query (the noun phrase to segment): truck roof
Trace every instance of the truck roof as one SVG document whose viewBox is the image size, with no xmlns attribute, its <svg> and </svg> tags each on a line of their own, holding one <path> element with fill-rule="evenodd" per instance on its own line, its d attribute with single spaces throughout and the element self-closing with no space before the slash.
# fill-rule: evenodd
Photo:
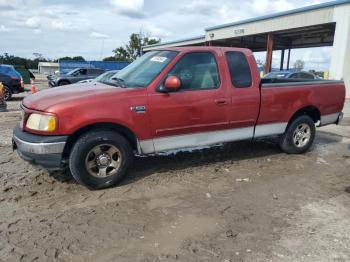
<svg viewBox="0 0 350 262">
<path fill-rule="evenodd" d="M 248 55 L 252 54 L 252 52 L 251 50 L 246 48 L 230 47 L 212 46 L 188 46 L 186 47 L 166 47 L 157 49 L 158 51 L 161 50 L 166 50 L 182 52 L 185 51 L 187 52 L 192 51 L 210 51 L 210 50 L 214 51 L 221 50 L 225 52 L 228 51 L 239 51 L 244 53 Z"/>
</svg>

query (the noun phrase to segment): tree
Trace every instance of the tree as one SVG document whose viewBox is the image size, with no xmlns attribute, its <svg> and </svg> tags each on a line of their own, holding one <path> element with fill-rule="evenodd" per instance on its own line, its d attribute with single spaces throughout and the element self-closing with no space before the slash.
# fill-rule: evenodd
<svg viewBox="0 0 350 262">
<path fill-rule="evenodd" d="M 118 61 L 116 57 L 114 56 L 111 56 L 103 58 L 103 61 Z"/>
<path fill-rule="evenodd" d="M 7 54 L 9 53 L 4 53 L 2 56 L 0 53 L 0 64 L 6 64 L 18 66 L 22 66 L 22 67 L 30 69 L 34 69 L 38 67 L 38 63 L 41 62 L 51 61 L 49 59 L 45 58 L 41 55 L 42 56 L 34 56 L 37 58 L 33 59 L 25 58 L 12 55 Z"/>
<path fill-rule="evenodd" d="M 75 56 L 71 58 L 73 59 L 71 60 L 80 61 L 86 61 L 84 57 L 80 56 Z"/>
<path fill-rule="evenodd" d="M 259 59 L 257 59 L 256 62 L 258 66 L 258 67 L 262 67 L 265 68 L 265 63 L 263 62 Z"/>
<path fill-rule="evenodd" d="M 39 60 L 40 60 L 44 59 L 43 54 L 39 53 L 33 53 L 34 57 Z"/>
<path fill-rule="evenodd" d="M 117 61 L 127 61 L 131 62 L 141 55 L 142 48 L 143 46 L 155 44 L 160 43 L 161 39 L 157 39 L 149 37 L 149 35 L 142 32 L 138 33 L 139 34 L 134 33 L 130 35 L 129 43 L 123 47 L 123 46 L 117 48 L 113 50 L 114 56 Z"/>
<path fill-rule="evenodd" d="M 296 60 L 294 64 L 294 68 L 299 71 L 301 71 L 303 68 L 304 70 L 305 62 L 302 60 Z"/>
<path fill-rule="evenodd" d="M 119 47 L 114 50 L 113 51 L 115 55 L 114 56 L 116 59 L 116 61 L 131 61 L 130 56 L 127 50 L 123 47 Z"/>
<path fill-rule="evenodd" d="M 58 61 L 62 60 L 63 61 L 68 60 L 81 61 L 85 61 L 84 57 L 80 56 L 68 57 L 70 56 L 64 56 L 66 57 L 59 58 Z"/>
</svg>

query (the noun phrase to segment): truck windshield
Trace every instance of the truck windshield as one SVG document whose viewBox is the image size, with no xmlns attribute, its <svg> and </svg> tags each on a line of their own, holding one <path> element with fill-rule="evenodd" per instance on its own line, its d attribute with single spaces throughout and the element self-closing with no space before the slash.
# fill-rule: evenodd
<svg viewBox="0 0 350 262">
<path fill-rule="evenodd" d="M 111 79 L 104 81 L 105 84 L 108 84 L 118 86 L 136 88 L 143 88 L 149 85 L 174 58 L 178 52 L 174 51 L 151 51 L 142 56 L 126 67 L 114 75 Z"/>
</svg>

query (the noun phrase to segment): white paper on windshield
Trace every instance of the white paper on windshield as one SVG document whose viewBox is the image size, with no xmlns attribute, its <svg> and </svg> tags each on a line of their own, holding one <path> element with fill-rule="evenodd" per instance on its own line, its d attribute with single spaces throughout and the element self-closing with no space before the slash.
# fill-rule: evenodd
<svg viewBox="0 0 350 262">
<path fill-rule="evenodd" d="M 152 57 L 150 61 L 162 63 L 166 61 L 168 59 L 165 57 L 159 56 L 156 56 Z"/>
</svg>

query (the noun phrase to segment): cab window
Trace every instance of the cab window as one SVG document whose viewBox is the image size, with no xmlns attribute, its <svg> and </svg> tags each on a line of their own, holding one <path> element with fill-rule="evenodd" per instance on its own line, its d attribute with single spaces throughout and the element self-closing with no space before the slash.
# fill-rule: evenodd
<svg viewBox="0 0 350 262">
<path fill-rule="evenodd" d="M 168 75 L 173 75 L 178 77 L 181 81 L 181 90 L 197 90 L 214 89 L 219 87 L 220 83 L 219 74 L 216 60 L 214 55 L 210 52 L 192 52 L 184 55 L 171 70 Z"/>
<path fill-rule="evenodd" d="M 251 70 L 245 55 L 241 52 L 237 51 L 231 51 L 226 53 L 226 58 L 230 73 L 232 85 L 237 88 L 247 88 L 251 86 L 252 84 Z"/>
</svg>

